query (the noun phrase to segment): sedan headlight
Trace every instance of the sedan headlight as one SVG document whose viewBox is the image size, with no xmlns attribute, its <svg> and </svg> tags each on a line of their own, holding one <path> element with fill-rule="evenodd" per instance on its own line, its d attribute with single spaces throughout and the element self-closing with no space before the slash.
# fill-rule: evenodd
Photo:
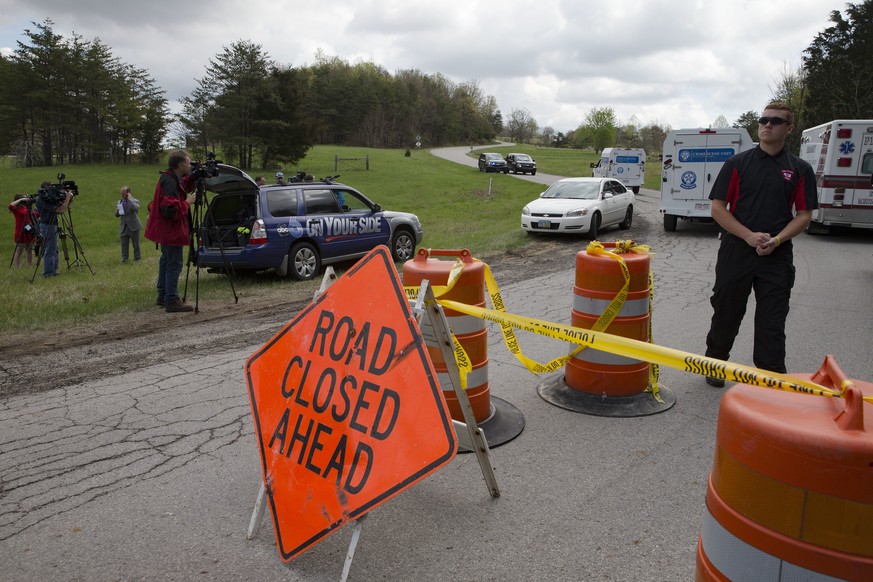
<svg viewBox="0 0 873 582">
<path fill-rule="evenodd" d="M 528 206 L 524 206 L 522 210 L 522 215 L 525 216 L 530 216 L 530 211 Z"/>
<path fill-rule="evenodd" d="M 578 209 L 570 211 L 565 215 L 568 217 L 573 217 L 586 216 L 588 213 L 588 208 L 581 208 L 583 209 Z"/>
</svg>

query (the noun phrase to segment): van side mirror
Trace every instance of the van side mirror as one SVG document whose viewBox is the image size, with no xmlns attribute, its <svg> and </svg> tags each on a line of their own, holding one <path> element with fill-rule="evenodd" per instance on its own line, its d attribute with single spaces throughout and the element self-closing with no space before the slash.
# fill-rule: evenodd
<svg viewBox="0 0 873 582">
<path fill-rule="evenodd" d="M 598 166 L 597 165 L 595 162 L 591 162 L 590 164 L 590 168 L 594 168 Z"/>
</svg>

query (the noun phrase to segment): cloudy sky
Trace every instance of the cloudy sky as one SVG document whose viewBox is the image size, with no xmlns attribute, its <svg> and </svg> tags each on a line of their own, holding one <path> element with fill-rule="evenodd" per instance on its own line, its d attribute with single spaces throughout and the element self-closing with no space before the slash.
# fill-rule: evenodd
<svg viewBox="0 0 873 582">
<path fill-rule="evenodd" d="M 52 18 L 54 31 L 70 39 L 74 32 L 87 40 L 100 39 L 120 60 L 148 70 L 172 103 L 191 92 L 209 60 L 235 40 L 258 42 L 275 62 L 296 67 L 313 63 L 317 49 L 350 62 L 374 62 L 390 72 L 414 68 L 428 74 L 440 73 L 457 82 L 476 81 L 485 94 L 495 96 L 505 119 L 513 109 L 527 109 L 538 123 L 565 132 L 578 126 L 592 107 L 613 107 L 620 121 L 657 122 L 674 128 L 708 126 L 721 114 L 731 123 L 748 110 L 761 110 L 784 72 L 798 69 L 803 51 L 828 24 L 831 10 L 844 10 L 846 3 L 829 0 L 708 1 L 704 0 L 626 0 L 619 2 L 580 0 L 307 0 L 189 1 L 154 0 L 140 3 L 121 0 L 0 0 L 0 49 L 6 53 L 16 48 L 30 22 Z"/>
</svg>

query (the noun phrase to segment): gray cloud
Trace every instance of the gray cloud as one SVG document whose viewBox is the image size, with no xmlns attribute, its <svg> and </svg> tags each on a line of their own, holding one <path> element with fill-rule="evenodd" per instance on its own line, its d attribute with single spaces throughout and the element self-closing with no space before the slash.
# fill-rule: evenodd
<svg viewBox="0 0 873 582">
<path fill-rule="evenodd" d="M 800 65 L 802 52 L 827 25 L 831 10 L 843 10 L 842 2 L 823 3 L 819 0 L 781 0 L 714 3 L 689 0 L 628 0 L 618 3 L 565 0 L 518 1 L 448 0 L 357 0 L 313 1 L 251 0 L 243 4 L 226 0 L 182 3 L 160 0 L 144 3 L 96 0 L 0 0 L 0 47 L 14 48 L 24 29 L 51 16 L 56 33 L 101 39 L 123 61 L 148 70 L 172 101 L 190 93 L 209 59 L 235 40 L 258 42 L 277 63 L 296 66 L 312 63 L 317 49 L 350 62 L 373 61 L 388 70 L 417 69 L 429 74 L 442 73 L 456 82 L 477 81 L 486 94 L 494 95 L 505 117 L 515 108 L 527 108 L 540 125 L 566 131 L 577 127 L 591 107 L 612 106 L 621 120 L 655 121 L 675 127 L 707 125 L 721 114 L 731 121 L 747 110 L 761 108 L 786 66 L 793 69 Z"/>
</svg>

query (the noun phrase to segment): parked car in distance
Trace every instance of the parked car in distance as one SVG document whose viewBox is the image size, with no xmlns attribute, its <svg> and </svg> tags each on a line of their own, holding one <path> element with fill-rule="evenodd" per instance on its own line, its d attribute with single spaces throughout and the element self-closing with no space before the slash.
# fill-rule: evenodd
<svg viewBox="0 0 873 582">
<path fill-rule="evenodd" d="M 525 174 L 529 173 L 536 176 L 537 168 L 535 160 L 527 154 L 519 153 L 510 153 L 505 157 L 509 171 L 516 174 L 520 173 Z"/>
<path fill-rule="evenodd" d="M 561 179 L 555 182 L 536 199 L 525 206 L 521 214 L 521 228 L 528 233 L 586 234 L 592 239 L 596 238 L 604 227 L 617 225 L 622 229 L 628 229 L 632 226 L 635 195 L 617 180 L 604 178 L 581 177 Z"/>
<path fill-rule="evenodd" d="M 197 265 L 218 272 L 273 269 L 280 276 L 288 275 L 298 280 L 309 280 L 319 275 L 323 265 L 358 259 L 378 245 L 387 245 L 395 261 L 404 262 L 414 256 L 416 247 L 423 239 L 423 229 L 417 216 L 410 213 L 387 211 L 353 188 L 333 181 L 336 177 L 258 186 L 253 179 L 240 169 L 219 163 L 217 175 L 206 178 L 206 190 L 214 194 L 205 211 L 197 236 Z"/>
<path fill-rule="evenodd" d="M 506 160 L 499 153 L 483 153 L 479 155 L 478 164 L 479 171 L 488 173 L 491 172 L 501 172 L 505 174 L 509 172 Z"/>
</svg>

